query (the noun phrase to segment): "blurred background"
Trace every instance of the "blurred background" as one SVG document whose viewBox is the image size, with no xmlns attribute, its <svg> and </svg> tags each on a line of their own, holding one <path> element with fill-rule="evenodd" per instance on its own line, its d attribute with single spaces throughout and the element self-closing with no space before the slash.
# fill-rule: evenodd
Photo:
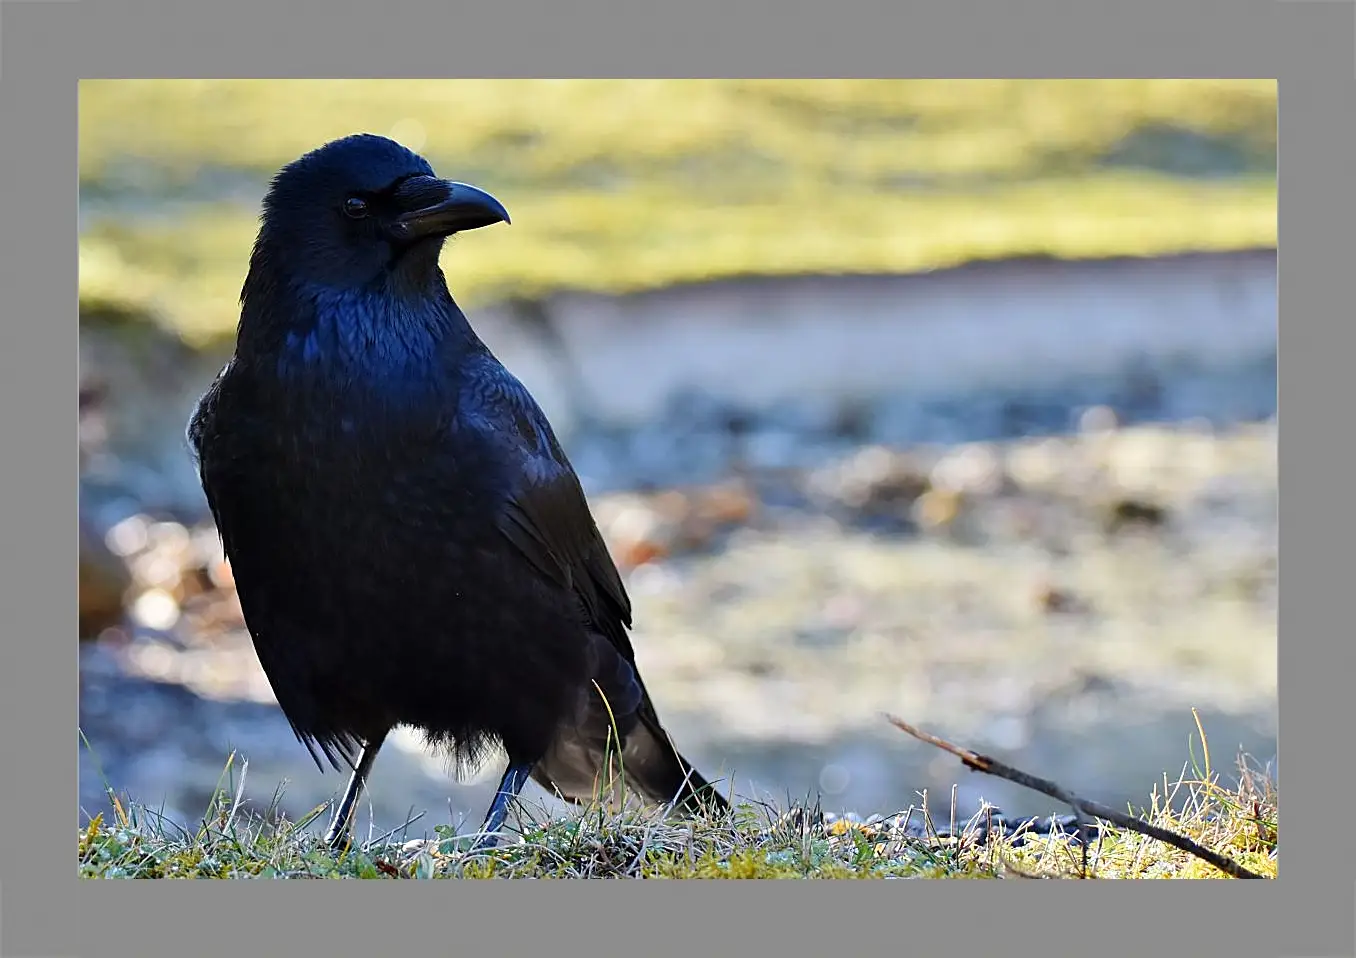
<svg viewBox="0 0 1356 958">
<path fill-rule="evenodd" d="M 1198 709 L 1217 768 L 1241 750 L 1270 761 L 1276 738 L 1276 88 L 1273 80 L 741 81 L 150 81 L 80 83 L 80 819 L 107 807 L 104 785 L 189 823 L 203 812 L 232 748 L 250 761 L 245 798 L 264 807 L 285 780 L 282 806 L 294 818 L 337 794 L 343 778 L 319 772 L 292 735 L 257 664 L 182 436 L 190 408 L 231 350 L 240 288 L 268 177 L 300 153 L 352 131 L 381 132 L 426 155 L 440 174 L 490 189 L 513 213 L 513 226 L 458 237 L 442 258 L 451 289 L 483 337 L 533 391 L 558 427 L 634 599 L 637 655 L 665 723 L 702 770 L 777 804 L 821 794 L 825 808 L 868 815 L 908 809 L 926 788 L 934 813 L 974 811 L 982 797 L 1021 815 L 1049 813 L 1049 800 L 976 775 L 886 725 L 883 711 L 1114 805 L 1137 804 L 1192 757 Z M 382 751 L 363 815 L 383 830 L 426 811 L 416 830 L 481 814 L 501 767 L 458 787 L 411 736 Z"/>
</svg>

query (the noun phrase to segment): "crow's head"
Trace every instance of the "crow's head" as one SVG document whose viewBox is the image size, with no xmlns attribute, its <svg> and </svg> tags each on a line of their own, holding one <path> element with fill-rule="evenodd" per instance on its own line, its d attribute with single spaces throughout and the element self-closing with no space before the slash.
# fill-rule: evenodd
<svg viewBox="0 0 1356 958">
<path fill-rule="evenodd" d="M 475 187 L 438 178 L 426 160 L 390 139 L 370 134 L 357 134 L 330 142 L 288 164 L 274 178 L 263 204 L 262 222 L 251 267 L 302 282 L 334 287 L 362 286 L 393 277 L 416 284 L 435 270 L 444 239 L 457 232 L 509 221 L 508 213 L 493 196 Z"/>
</svg>

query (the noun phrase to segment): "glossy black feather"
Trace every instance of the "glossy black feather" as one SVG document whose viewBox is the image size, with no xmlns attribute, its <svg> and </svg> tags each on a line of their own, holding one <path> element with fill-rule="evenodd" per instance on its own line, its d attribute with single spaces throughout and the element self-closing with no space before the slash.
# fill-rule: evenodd
<svg viewBox="0 0 1356 958">
<path fill-rule="evenodd" d="M 619 737 L 628 784 L 654 801 L 725 804 L 670 743 L 640 677 L 629 635 L 631 604 L 570 464 L 537 403 L 479 340 L 449 294 L 437 262 L 442 236 L 403 244 L 381 223 L 346 222 L 340 213 L 344 197 L 360 190 L 379 215 L 397 215 L 402 179 L 432 175 L 425 161 L 379 137 L 358 137 L 328 145 L 282 171 L 270 192 L 244 289 L 235 355 L 204 395 L 187 431 L 260 662 L 295 732 L 320 765 L 353 766 L 364 746 L 377 747 L 392 726 L 413 725 L 465 765 L 499 743 L 541 783 L 575 800 L 592 798 L 606 748 Z"/>
</svg>

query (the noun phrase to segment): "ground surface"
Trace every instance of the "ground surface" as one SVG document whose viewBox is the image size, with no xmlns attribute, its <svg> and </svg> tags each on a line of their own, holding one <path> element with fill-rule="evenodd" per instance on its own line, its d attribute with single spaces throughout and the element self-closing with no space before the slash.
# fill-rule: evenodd
<svg viewBox="0 0 1356 958">
<path fill-rule="evenodd" d="M 961 771 L 953 759 L 904 740 L 879 717 L 884 711 L 1115 804 L 1141 800 L 1152 783 L 1180 770 L 1198 710 L 1218 753 L 1244 749 L 1265 762 L 1275 755 L 1276 476 L 1274 423 L 1216 434 L 1188 427 L 1147 427 L 906 455 L 869 448 L 815 471 L 752 476 L 699 491 L 600 495 L 595 510 L 636 600 L 637 653 L 662 714 L 682 746 L 712 774 L 734 774 L 737 790 L 778 801 L 822 793 L 827 806 L 868 815 L 905 809 L 925 786 L 947 808 L 954 782 L 963 815 L 985 798 L 1019 814 L 1048 814 L 1049 801 Z M 247 798 L 267 804 L 280 779 L 290 779 L 285 807 L 295 818 L 332 795 L 342 781 L 316 772 L 278 713 L 241 624 L 208 527 L 193 535 L 171 523 L 139 527 L 134 521 L 118 529 L 142 582 L 159 581 L 133 609 L 142 624 L 82 649 L 81 725 L 94 750 L 82 750 L 82 801 L 100 804 L 100 773 L 141 801 L 164 799 L 171 812 L 192 818 L 206 805 L 230 747 L 240 748 L 251 761 Z M 498 769 L 459 789 L 413 739 L 398 739 L 379 761 L 373 798 L 377 827 L 395 827 L 413 806 L 438 822 L 480 812 Z"/>
</svg>

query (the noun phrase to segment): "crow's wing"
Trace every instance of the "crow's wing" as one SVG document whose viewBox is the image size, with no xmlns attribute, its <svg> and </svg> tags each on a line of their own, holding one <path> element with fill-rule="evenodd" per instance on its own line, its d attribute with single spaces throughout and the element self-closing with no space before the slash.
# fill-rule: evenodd
<svg viewBox="0 0 1356 958">
<path fill-rule="evenodd" d="M 513 451 L 507 461 L 511 490 L 503 503 L 497 526 L 506 539 L 538 574 L 577 597 L 584 625 L 597 637 L 605 639 L 607 647 L 593 649 L 597 660 L 595 679 L 602 688 L 622 733 L 638 719 L 659 729 L 659 723 L 636 666 L 634 650 L 628 632 L 631 625 L 631 605 L 620 576 L 588 506 L 582 486 L 542 412 L 520 382 L 496 363 L 478 377 L 473 402 L 463 406 L 463 415 L 491 428 L 493 441 Z"/>
<path fill-rule="evenodd" d="M 512 450 L 506 461 L 511 491 L 502 505 L 498 529 L 537 574 L 577 597 L 594 660 L 594 679 L 606 700 L 605 707 L 594 689 L 581 690 L 585 697 L 574 728 L 562 731 L 532 774 L 544 785 L 557 787 L 568 799 L 587 800 L 598 772 L 611 727 L 620 734 L 626 778 L 652 799 L 662 803 L 676 798 L 691 808 L 707 801 L 723 807 L 720 796 L 698 797 L 709 785 L 676 749 L 661 724 L 639 674 L 629 634 L 631 607 L 622 580 L 593 518 L 580 483 L 539 407 L 516 378 L 492 361 L 480 367 L 462 409 L 464 421 L 480 419 L 479 426 L 489 428 L 497 448 Z"/>
<path fill-rule="evenodd" d="M 657 803 L 677 800 L 691 810 L 707 804 L 723 808 L 723 799 L 707 794 L 710 785 L 677 750 L 660 721 L 639 673 L 629 636 L 630 608 L 620 577 L 593 520 L 577 478 L 561 453 L 552 448 L 551 454 L 534 457 L 534 468 L 504 507 L 500 527 L 507 539 L 542 576 L 577 595 L 588 630 L 594 662 L 593 680 L 598 689 L 585 688 L 573 728 L 563 729 L 533 772 L 534 779 L 574 801 L 589 801 L 599 781 L 613 728 L 620 738 L 621 764 L 627 782 Z"/>
<path fill-rule="evenodd" d="M 364 742 L 346 730 L 330 728 L 318 720 L 316 702 L 306 682 L 297 679 L 311 671 L 298 652 L 288 620 L 293 611 L 269 603 L 267 591 L 249 585 L 265 574 L 251 558 L 268 547 L 258 530 L 268 523 L 251 517 L 258 499 L 257 484 L 241 480 L 244 474 L 255 472 L 241 467 L 249 462 L 252 443 L 238 438 L 253 431 L 255 438 L 270 431 L 267 419 L 259 417 L 250 391 L 230 376 L 234 362 L 228 362 L 198 402 L 186 428 L 186 440 L 199 474 L 204 495 L 235 577 L 238 596 L 246 618 L 259 662 L 297 739 L 306 747 L 319 769 L 324 770 L 323 758 L 335 769 L 353 768 Z M 223 508 L 229 502 L 232 520 L 228 520 Z"/>
<path fill-rule="evenodd" d="M 577 595 L 589 625 L 603 634 L 630 665 L 634 665 L 634 653 L 627 631 L 631 624 L 631 605 L 620 576 L 589 509 L 580 481 L 560 446 L 544 414 L 520 382 L 495 362 L 479 371 L 470 400 L 462 406 L 464 419 L 476 420 L 492 434 L 488 439 L 507 451 L 508 494 L 499 517 L 499 530 L 540 575 Z"/>
</svg>

